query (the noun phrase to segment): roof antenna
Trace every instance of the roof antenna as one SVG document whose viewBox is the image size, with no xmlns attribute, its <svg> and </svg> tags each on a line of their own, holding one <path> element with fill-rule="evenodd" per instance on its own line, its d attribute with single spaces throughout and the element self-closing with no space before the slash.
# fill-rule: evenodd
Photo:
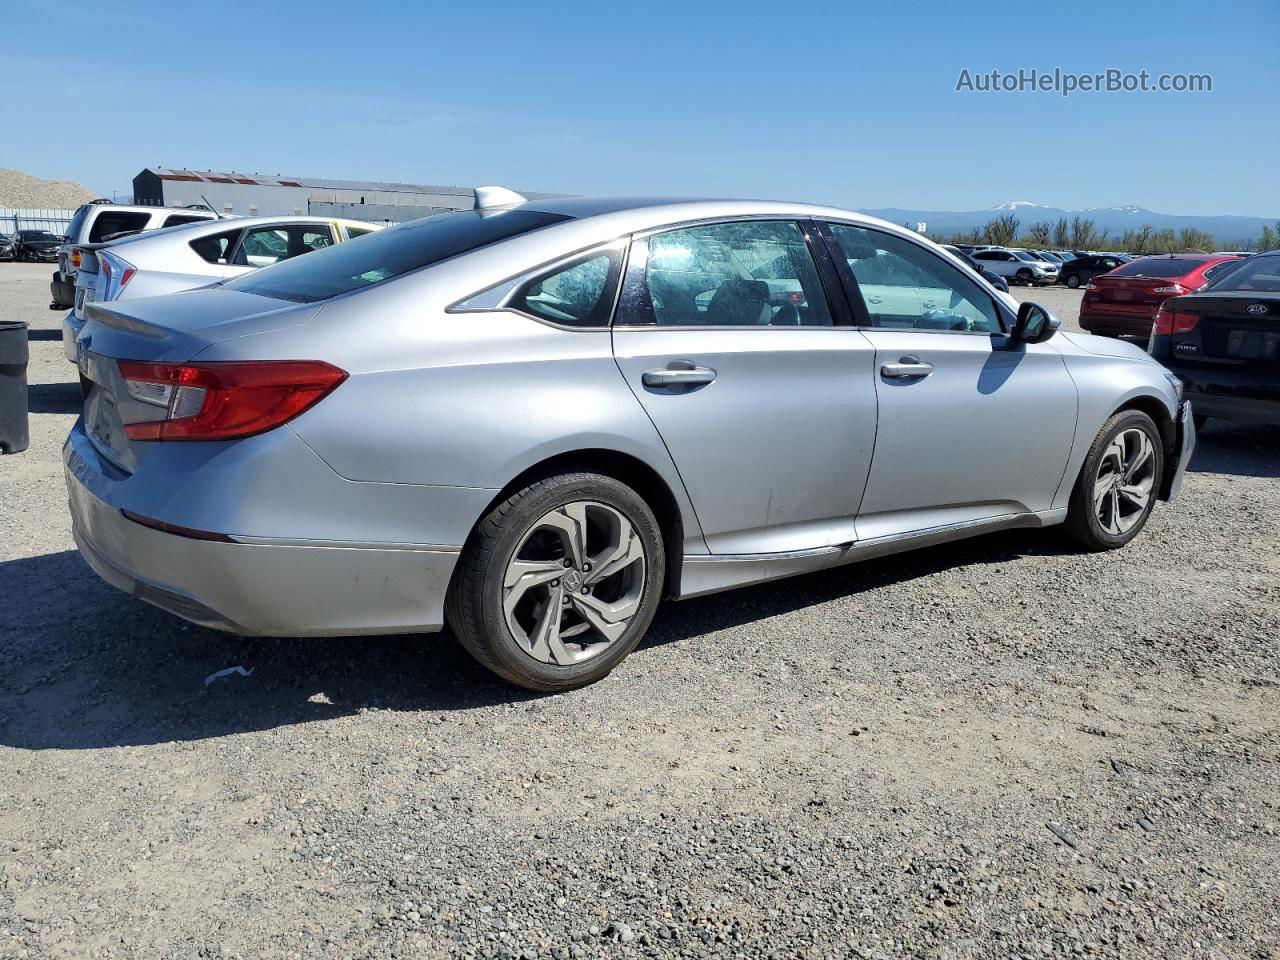
<svg viewBox="0 0 1280 960">
<path fill-rule="evenodd" d="M 489 185 L 474 187 L 474 202 L 473 209 L 479 211 L 511 206 L 527 202 L 528 198 L 517 192 L 498 185 Z"/>
<path fill-rule="evenodd" d="M 222 214 L 217 211 L 202 193 L 199 196 L 209 210 L 215 213 L 215 218 L 220 219 L 224 218 Z"/>
</svg>

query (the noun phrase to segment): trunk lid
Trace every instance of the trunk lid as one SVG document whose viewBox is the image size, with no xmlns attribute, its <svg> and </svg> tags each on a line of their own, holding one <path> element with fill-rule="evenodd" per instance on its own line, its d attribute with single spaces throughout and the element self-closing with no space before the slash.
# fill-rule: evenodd
<svg viewBox="0 0 1280 960">
<path fill-rule="evenodd" d="M 1118 277 L 1104 275 L 1094 278 L 1092 282 L 1095 288 L 1093 293 L 1096 300 L 1103 303 L 1135 307 L 1148 306 L 1154 308 L 1164 301 L 1170 294 L 1158 294 L 1154 292 L 1157 288 L 1169 287 L 1179 282 L 1179 278 L 1139 277 L 1132 276 Z"/>
<path fill-rule="evenodd" d="M 85 326 L 77 340 L 77 360 L 84 392 L 84 422 L 87 435 L 100 453 L 120 469 L 132 474 L 154 443 L 129 440 L 124 429 L 126 423 L 163 419 L 164 410 L 131 397 L 118 368 L 118 360 L 176 363 L 192 360 L 211 345 L 222 340 L 306 324 L 321 308 L 321 304 L 301 304 L 215 288 L 131 301 L 84 304 Z"/>
<path fill-rule="evenodd" d="M 1280 370 L 1280 295 L 1249 291 L 1223 291 L 1170 299 L 1165 304 L 1165 309 L 1176 315 L 1171 341 L 1171 352 L 1176 362 Z M 1177 320 L 1186 317 L 1195 317 L 1194 324 Z"/>
</svg>

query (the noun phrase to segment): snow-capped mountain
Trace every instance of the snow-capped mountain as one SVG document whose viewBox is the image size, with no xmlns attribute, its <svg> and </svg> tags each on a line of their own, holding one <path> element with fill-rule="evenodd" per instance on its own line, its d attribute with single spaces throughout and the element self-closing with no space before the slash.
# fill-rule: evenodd
<svg viewBox="0 0 1280 960">
<path fill-rule="evenodd" d="M 983 210 L 961 211 L 916 210 L 901 208 L 863 209 L 864 213 L 897 223 L 926 223 L 929 233 L 949 234 L 979 228 L 996 216 L 1012 214 L 1017 217 L 1023 228 L 1035 222 L 1055 223 L 1058 219 L 1080 217 L 1093 220 L 1096 228 L 1117 237 L 1126 231 L 1148 225 L 1155 230 L 1190 227 L 1213 233 L 1217 249 L 1233 249 L 1258 238 L 1264 225 L 1275 226 L 1280 217 L 1224 216 L 1187 216 L 1158 213 L 1133 204 L 1075 210 L 1068 210 L 1025 200 L 1011 200 Z"/>
</svg>

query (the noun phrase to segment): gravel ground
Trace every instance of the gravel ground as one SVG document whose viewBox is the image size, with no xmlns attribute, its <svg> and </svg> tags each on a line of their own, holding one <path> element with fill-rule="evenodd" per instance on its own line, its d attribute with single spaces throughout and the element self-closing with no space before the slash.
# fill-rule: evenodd
<svg viewBox="0 0 1280 960">
<path fill-rule="evenodd" d="M 32 449 L 0 462 L 0 861 L 0 957 L 952 957 L 1280 958 L 1280 788 L 1276 635 L 1280 634 L 1280 430 L 1211 425 L 1202 436 L 1181 500 L 1158 509 L 1144 534 L 1124 552 L 1081 556 L 1051 532 L 1012 532 L 663 608 L 646 643 L 610 677 L 589 689 L 542 698 L 505 686 L 471 663 L 448 636 L 294 641 L 240 639 L 188 626 L 104 586 L 73 552 L 58 453 L 78 397 L 54 332 L 60 316 L 46 309 L 48 266 L 0 264 L 0 316 L 32 320 Z M 1072 320 L 1079 293 L 1037 289 L 1030 294 Z M 240 664 L 249 676 L 205 677 Z"/>
</svg>

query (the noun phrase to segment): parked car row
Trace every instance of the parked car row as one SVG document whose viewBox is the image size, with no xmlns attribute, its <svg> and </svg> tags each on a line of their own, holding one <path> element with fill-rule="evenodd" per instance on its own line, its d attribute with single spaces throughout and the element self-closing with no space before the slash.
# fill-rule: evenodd
<svg viewBox="0 0 1280 960">
<path fill-rule="evenodd" d="M 57 248 L 64 242 L 62 238 L 46 230 L 32 229 L 21 229 L 10 235 L 0 234 L 0 261 L 51 262 L 56 259 Z"/>
<path fill-rule="evenodd" d="M 312 253 L 304 249 L 319 226 L 279 225 L 258 242 L 259 220 L 176 227 L 82 250 L 81 269 L 100 275 L 74 343 L 86 404 L 63 449 L 74 534 L 83 557 L 108 583 L 192 622 L 236 633 L 289 636 L 439 631 L 447 623 L 477 660 L 510 681 L 539 690 L 566 690 L 604 677 L 642 640 L 662 597 L 691 597 L 990 531 L 1060 524 L 1088 550 L 1121 548 L 1141 531 L 1157 501 L 1176 496 L 1196 437 L 1179 381 L 1132 344 L 1059 331 L 1058 319 L 1032 302 L 1016 305 L 962 260 L 908 230 L 837 208 L 779 203 L 562 198 L 531 201 L 501 188 L 478 188 L 475 209 L 410 221 L 347 243 L 338 229 Z M 130 299 L 202 264 L 223 278 L 214 286 Z"/>
</svg>

